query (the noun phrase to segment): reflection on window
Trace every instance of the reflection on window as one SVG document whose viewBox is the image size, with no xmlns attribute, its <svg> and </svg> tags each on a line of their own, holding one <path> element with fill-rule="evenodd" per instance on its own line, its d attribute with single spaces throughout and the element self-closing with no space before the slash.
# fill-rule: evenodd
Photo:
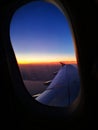
<svg viewBox="0 0 98 130">
<path fill-rule="evenodd" d="M 60 107 L 68 106 L 73 103 L 74 100 L 78 97 L 80 86 L 80 81 L 76 59 L 75 53 L 72 33 L 70 28 L 69 23 L 67 18 L 62 11 L 52 4 L 50 3 L 39 1 L 35 1 L 37 2 L 32 2 L 23 6 L 16 11 L 12 18 L 10 29 L 10 35 L 11 41 L 16 57 L 25 86 L 32 97 L 34 97 L 37 101 L 50 106 L 62 106 Z"/>
</svg>

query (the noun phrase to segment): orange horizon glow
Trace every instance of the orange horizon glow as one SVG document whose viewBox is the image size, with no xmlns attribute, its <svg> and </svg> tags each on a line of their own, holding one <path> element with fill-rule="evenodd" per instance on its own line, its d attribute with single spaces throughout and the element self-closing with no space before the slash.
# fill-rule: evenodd
<svg viewBox="0 0 98 130">
<path fill-rule="evenodd" d="M 34 55 L 32 56 L 31 54 L 27 54 L 23 55 L 19 54 L 21 55 L 17 55 L 16 57 L 18 64 L 48 64 L 46 63 L 51 64 L 49 63 L 53 64 L 61 62 L 68 64 L 66 63 L 70 64 L 68 63 L 77 63 L 75 56 L 67 55 L 66 56 L 62 55 L 55 55 L 57 56 L 53 55 L 44 55 L 38 54 L 40 55 Z"/>
<path fill-rule="evenodd" d="M 65 63 L 66 64 L 77 64 L 77 61 L 46 61 L 48 62 L 42 61 L 44 62 L 18 62 L 19 65 L 34 65 L 38 64 L 36 65 L 40 64 L 38 65 L 43 64 L 57 64 L 61 62 Z"/>
</svg>

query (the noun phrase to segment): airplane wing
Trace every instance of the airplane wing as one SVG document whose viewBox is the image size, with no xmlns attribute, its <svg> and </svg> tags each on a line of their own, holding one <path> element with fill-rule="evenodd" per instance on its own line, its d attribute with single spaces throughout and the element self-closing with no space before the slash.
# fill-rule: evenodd
<svg viewBox="0 0 98 130">
<path fill-rule="evenodd" d="M 67 106 L 71 104 L 75 99 L 78 96 L 80 88 L 80 81 L 77 67 L 74 66 L 70 64 L 66 65 L 63 65 L 59 71 L 50 84 L 44 92 L 42 93 L 37 97 L 35 99 L 43 104 L 49 105 L 52 106 Z"/>
</svg>

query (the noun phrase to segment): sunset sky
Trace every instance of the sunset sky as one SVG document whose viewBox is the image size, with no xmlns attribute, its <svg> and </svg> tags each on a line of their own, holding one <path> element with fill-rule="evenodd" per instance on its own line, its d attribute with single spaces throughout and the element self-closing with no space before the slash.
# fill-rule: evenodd
<svg viewBox="0 0 98 130">
<path fill-rule="evenodd" d="M 18 9 L 13 16 L 12 19 L 10 26 L 10 35 L 11 41 L 18 63 L 24 64 L 29 63 L 35 63 L 50 62 L 69 61 L 75 61 L 76 59 L 74 50 L 74 46 L 73 42 L 72 33 L 69 25 L 68 20 L 60 10 L 55 6 L 49 3 L 45 2 L 32 2 L 30 3 L 25 5 Z"/>
</svg>

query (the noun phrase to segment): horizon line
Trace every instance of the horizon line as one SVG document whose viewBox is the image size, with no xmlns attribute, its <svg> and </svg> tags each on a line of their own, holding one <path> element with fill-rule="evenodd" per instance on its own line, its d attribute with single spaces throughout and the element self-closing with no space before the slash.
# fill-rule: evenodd
<svg viewBox="0 0 98 130">
<path fill-rule="evenodd" d="M 41 64 L 57 64 L 61 62 L 63 62 L 65 64 L 77 64 L 77 61 L 57 61 L 59 62 L 56 61 L 52 62 L 54 61 L 50 61 L 48 62 L 32 62 L 24 63 L 20 63 L 18 62 L 19 65 L 31 65 L 38 64 L 36 65 Z"/>
</svg>

